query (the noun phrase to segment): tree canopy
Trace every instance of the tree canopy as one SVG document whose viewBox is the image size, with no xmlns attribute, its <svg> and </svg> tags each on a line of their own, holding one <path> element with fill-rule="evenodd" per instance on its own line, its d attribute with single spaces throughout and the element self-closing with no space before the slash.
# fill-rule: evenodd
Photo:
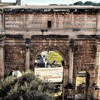
<svg viewBox="0 0 100 100">
<path fill-rule="evenodd" d="M 87 1 L 83 4 L 86 5 L 93 5 L 94 3 L 95 2 Z"/>
<path fill-rule="evenodd" d="M 0 100 L 54 100 L 53 93 L 54 90 L 52 89 L 54 88 L 53 85 L 53 84 L 45 82 L 44 82 L 38 78 L 34 75 L 34 72 L 26 72 L 24 75 L 19 78 L 15 78 L 11 76 L 6 78 L 2 80 L 0 80 Z"/>
<path fill-rule="evenodd" d="M 82 5 L 87 6 L 100 6 L 100 2 L 96 3 L 98 2 L 87 1 L 83 2 L 82 1 L 78 1 L 72 4 L 68 4 L 71 6 L 75 5 L 79 5 L 84 6 Z M 59 4 L 61 5 L 55 4 L 50 4 L 50 6 L 64 6 L 62 5 L 67 6 L 67 4 Z"/>
<path fill-rule="evenodd" d="M 82 1 L 78 1 L 72 4 L 73 5 L 78 5 L 91 6 L 100 6 L 100 3 L 89 1 L 84 2 L 84 4 Z"/>
<path fill-rule="evenodd" d="M 56 61 L 56 63 L 62 63 L 60 62 L 64 59 L 61 57 L 61 55 L 54 51 L 50 51 L 52 52 L 48 52 L 46 55 L 46 59 L 47 57 L 48 62 L 53 63 L 51 62 Z"/>
<path fill-rule="evenodd" d="M 81 1 L 78 1 L 73 4 L 74 5 L 81 5 L 85 4 Z"/>
</svg>

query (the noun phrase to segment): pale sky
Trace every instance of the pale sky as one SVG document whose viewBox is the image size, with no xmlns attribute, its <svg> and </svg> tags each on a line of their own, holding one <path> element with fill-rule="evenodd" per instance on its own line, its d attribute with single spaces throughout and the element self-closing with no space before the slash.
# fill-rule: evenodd
<svg viewBox="0 0 100 100">
<path fill-rule="evenodd" d="M 87 1 L 98 2 L 96 3 L 100 2 L 100 0 L 21 0 L 21 4 L 23 5 L 27 4 L 28 5 L 43 5 L 56 4 L 68 4 L 66 5 L 71 4 L 72 4 L 76 2 L 77 1 L 82 1 L 83 2 Z M 16 2 L 16 0 L 0 0 L 3 2 Z"/>
</svg>

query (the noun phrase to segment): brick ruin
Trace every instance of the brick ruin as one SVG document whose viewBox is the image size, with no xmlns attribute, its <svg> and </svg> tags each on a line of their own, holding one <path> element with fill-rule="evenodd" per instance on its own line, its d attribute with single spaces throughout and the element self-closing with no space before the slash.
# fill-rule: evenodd
<svg viewBox="0 0 100 100">
<path fill-rule="evenodd" d="M 99 85 L 98 88 L 99 90 L 100 82 L 100 74 L 99 76 L 100 70 L 100 7 L 83 7 L 57 6 L 45 6 L 41 7 L 37 6 L 30 7 L 32 6 L 25 6 L 15 7 L 15 5 L 12 9 L 12 7 L 4 7 L 0 8 L 0 66 L 0 76 L 1 78 L 5 76 L 18 65 L 20 70 L 23 71 L 30 69 L 34 70 L 34 62 L 37 55 L 38 54 L 43 51 L 50 49 L 58 52 L 64 59 L 64 64 L 65 62 L 63 74 L 64 72 L 63 79 L 63 94 L 66 94 L 64 88 L 66 84 L 70 82 L 70 83 L 74 84 L 77 73 L 83 70 L 87 71 L 90 75 L 89 86 L 87 90 L 88 100 L 93 96 L 94 96 L 94 98 L 100 97 L 100 93 L 96 94 L 99 92 L 94 89 L 93 88 L 93 84 L 96 83 Z"/>
</svg>

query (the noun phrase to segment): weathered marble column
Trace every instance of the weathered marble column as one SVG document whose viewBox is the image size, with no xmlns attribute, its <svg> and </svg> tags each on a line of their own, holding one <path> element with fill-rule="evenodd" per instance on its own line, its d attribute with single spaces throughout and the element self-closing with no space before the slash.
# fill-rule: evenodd
<svg viewBox="0 0 100 100">
<path fill-rule="evenodd" d="M 69 83 L 73 83 L 73 65 L 74 53 L 74 44 L 73 39 L 71 42 L 70 40 L 69 53 Z"/>
<path fill-rule="evenodd" d="M 0 78 L 3 78 L 4 76 L 4 45 L 3 41 L 0 41 Z"/>
<path fill-rule="evenodd" d="M 69 82 L 72 83 L 73 83 L 73 58 L 74 54 L 72 50 L 71 49 L 70 47 L 69 56 Z"/>
<path fill-rule="evenodd" d="M 100 14 L 97 14 L 97 19 L 96 23 L 97 31 L 100 31 Z"/>
<path fill-rule="evenodd" d="M 29 70 L 30 68 L 30 43 L 28 42 L 26 42 L 26 63 L 25 61 L 26 70 Z"/>
<path fill-rule="evenodd" d="M 96 78 L 95 79 L 97 80 L 95 80 L 98 85 L 100 86 L 100 77 L 99 73 L 100 69 L 100 44 L 97 44 L 97 48 L 96 61 L 96 66 L 97 64 L 96 69 Z"/>
<path fill-rule="evenodd" d="M 26 70 L 30 69 L 30 49 L 27 49 L 26 52 Z"/>
</svg>

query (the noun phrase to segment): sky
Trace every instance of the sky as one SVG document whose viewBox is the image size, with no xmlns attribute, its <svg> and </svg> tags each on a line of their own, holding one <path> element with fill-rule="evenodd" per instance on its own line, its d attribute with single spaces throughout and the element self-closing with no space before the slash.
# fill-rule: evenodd
<svg viewBox="0 0 100 100">
<path fill-rule="evenodd" d="M 83 2 L 87 1 L 98 2 L 96 3 L 100 2 L 100 0 L 21 0 L 21 4 L 23 5 L 27 4 L 25 5 L 43 5 L 56 4 L 68 4 L 66 5 L 71 4 L 72 4 L 76 2 L 77 1 L 82 1 Z M 3 2 L 16 2 L 16 0 L 0 0 Z"/>
</svg>

